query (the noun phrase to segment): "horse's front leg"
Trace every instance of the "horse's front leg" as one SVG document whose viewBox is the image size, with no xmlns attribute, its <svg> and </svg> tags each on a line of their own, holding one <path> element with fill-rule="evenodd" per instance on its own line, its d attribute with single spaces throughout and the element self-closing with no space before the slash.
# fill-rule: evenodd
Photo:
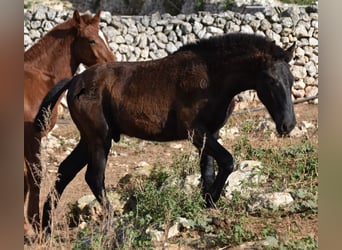
<svg viewBox="0 0 342 250">
<path fill-rule="evenodd" d="M 210 155 L 204 152 L 203 147 L 202 147 L 199 153 L 200 159 L 201 178 L 202 180 L 202 192 L 204 195 L 209 193 L 209 191 L 213 184 L 215 180 L 215 179 L 214 158 Z M 213 136 L 216 140 L 219 136 L 219 132 L 213 134 Z"/>
<path fill-rule="evenodd" d="M 215 159 L 211 156 L 202 152 L 201 154 L 200 152 L 200 164 L 201 174 L 202 186 L 202 190 L 204 194 L 209 192 L 210 187 L 212 186 L 215 180 L 214 160 Z"/>
<path fill-rule="evenodd" d="M 202 149 L 203 154 L 200 162 L 205 163 L 206 160 L 207 164 L 201 165 L 201 173 L 206 175 L 202 176 L 202 178 L 204 181 L 204 185 L 203 194 L 206 200 L 208 206 L 213 206 L 214 204 L 219 198 L 229 174 L 233 171 L 233 158 L 231 154 L 221 145 L 217 141 L 216 136 L 211 135 L 204 132 L 198 131 L 195 135 L 193 143 L 198 149 Z M 210 156 L 216 160 L 218 167 L 218 172 L 216 177 L 212 184 L 211 184 L 214 174 L 213 163 L 208 163 L 210 160 Z"/>
</svg>

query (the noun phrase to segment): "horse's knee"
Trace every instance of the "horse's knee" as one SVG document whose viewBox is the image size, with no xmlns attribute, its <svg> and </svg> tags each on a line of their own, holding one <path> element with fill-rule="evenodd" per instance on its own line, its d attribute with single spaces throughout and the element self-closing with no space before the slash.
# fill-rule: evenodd
<svg viewBox="0 0 342 250">
<path fill-rule="evenodd" d="M 94 173 L 93 171 L 89 171 L 89 169 L 86 173 L 85 178 L 86 182 L 93 192 L 95 196 L 99 194 L 99 192 L 103 187 L 103 178 L 102 174 L 98 173 Z"/>
<path fill-rule="evenodd" d="M 89 187 L 91 187 L 95 185 L 94 177 L 88 170 L 85 175 L 85 179 L 87 184 L 88 184 Z"/>
<path fill-rule="evenodd" d="M 232 155 L 229 153 L 226 154 L 222 156 L 218 159 L 217 158 L 217 163 L 219 167 L 219 171 L 223 171 L 222 172 L 229 175 L 233 170 L 234 166 L 233 165 L 234 163 Z"/>
</svg>

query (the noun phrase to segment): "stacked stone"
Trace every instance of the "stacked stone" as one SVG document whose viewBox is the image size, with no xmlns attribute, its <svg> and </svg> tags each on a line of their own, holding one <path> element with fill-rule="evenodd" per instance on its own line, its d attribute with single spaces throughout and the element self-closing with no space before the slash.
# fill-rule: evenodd
<svg viewBox="0 0 342 250">
<path fill-rule="evenodd" d="M 163 14 L 155 13 L 149 16 L 112 16 L 110 12 L 102 11 L 100 27 L 108 37 L 110 46 L 119 61 L 141 61 L 162 58 L 172 53 L 185 44 L 201 39 L 233 32 L 254 33 L 271 38 L 279 45 L 286 48 L 296 41 L 297 47 L 292 65 L 292 69 L 295 79 L 295 83 L 293 87 L 293 99 L 314 96 L 318 93 L 318 15 L 316 7 L 264 7 L 255 12 L 245 13 L 228 11 L 220 13 L 199 12 L 195 14 L 171 16 L 170 14 Z M 32 11 L 24 10 L 24 44 L 25 50 L 56 25 L 72 17 L 72 10 L 59 11 L 43 6 L 38 6 Z M 242 93 L 239 98 L 251 101 L 255 99 L 255 93 L 249 92 L 250 94 Z"/>
</svg>

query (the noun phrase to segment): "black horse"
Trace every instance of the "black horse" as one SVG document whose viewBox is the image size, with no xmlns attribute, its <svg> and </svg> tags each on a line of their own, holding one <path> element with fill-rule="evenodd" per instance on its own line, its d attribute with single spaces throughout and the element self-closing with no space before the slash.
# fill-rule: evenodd
<svg viewBox="0 0 342 250">
<path fill-rule="evenodd" d="M 268 110 L 276 125 L 279 135 L 286 135 L 294 128 L 296 121 L 291 96 L 293 78 L 288 64 L 292 57 L 295 45 L 285 50 L 266 38 L 249 34 L 234 33 L 199 41 L 182 47 L 173 54 L 162 59 L 143 62 L 121 62 L 98 64 L 69 80 L 60 81 L 47 95 L 36 118 L 37 129 L 42 130 L 44 110 L 53 107 L 63 92 L 68 89 L 67 100 L 71 116 L 80 132 L 81 139 L 75 149 L 61 164 L 58 171 L 59 177 L 54 186 L 59 198 L 67 185 L 84 166 L 88 165 L 85 178 L 94 195 L 103 206 L 109 209 L 109 203 L 105 191 L 104 178 L 106 163 L 112 140 L 118 142 L 122 134 L 147 140 L 166 141 L 187 139 L 191 135 L 193 145 L 200 151 L 200 164 L 204 196 L 209 206 L 218 200 L 227 178 L 233 169 L 233 157 L 224 147 L 217 142 L 218 132 L 225 124 L 234 107 L 233 97 L 240 92 L 251 89 L 256 90 L 259 98 Z M 50 219 L 49 215 L 52 205 L 51 194 L 44 206 L 43 227 L 48 226 Z M 218 170 L 216 177 L 213 165 L 216 159 Z"/>
</svg>

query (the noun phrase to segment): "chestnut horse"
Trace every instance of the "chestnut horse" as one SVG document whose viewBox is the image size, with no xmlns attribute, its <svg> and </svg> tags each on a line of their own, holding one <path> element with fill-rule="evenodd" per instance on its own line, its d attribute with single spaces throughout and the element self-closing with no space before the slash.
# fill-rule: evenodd
<svg viewBox="0 0 342 250">
<path fill-rule="evenodd" d="M 81 135 L 79 143 L 69 156 L 60 164 L 58 172 L 60 178 L 56 182 L 54 188 L 59 198 L 67 185 L 86 164 L 87 168 L 85 179 L 98 201 L 106 208 L 110 208 L 104 185 L 106 163 L 112 140 L 118 142 L 122 134 L 147 140 L 166 141 L 187 139 L 191 133 L 191 141 L 200 153 L 200 163 L 203 195 L 209 207 L 218 200 L 227 178 L 233 170 L 233 156 L 217 141 L 219 129 L 223 127 L 232 111 L 234 96 L 242 91 L 254 89 L 276 124 L 276 129 L 280 135 L 287 135 L 294 127 L 296 122 L 291 95 L 293 77 L 288 63 L 293 58 L 294 44 L 286 50 L 264 37 L 249 34 L 234 33 L 215 37 L 184 46 L 173 54 L 158 60 L 138 62 L 107 63 L 93 66 L 70 80 L 63 80 L 54 87 L 45 98 L 35 122 L 38 130 L 44 129 L 42 125 L 44 110 L 54 106 L 62 92 L 68 89 L 67 100 L 71 116 Z M 51 207 L 57 205 L 57 201 L 52 205 L 50 195 L 44 205 L 42 225 L 49 230 Z M 217 176 L 212 163 L 216 160 L 218 167 Z"/>
<path fill-rule="evenodd" d="M 106 38 L 99 28 L 100 14 L 99 10 L 94 17 L 88 14 L 80 15 L 76 9 L 73 14 L 72 18 L 56 26 L 44 36 L 34 45 L 24 53 L 24 161 L 24 204 L 27 199 L 27 217 L 29 224 L 39 221 L 39 199 L 41 176 L 40 177 L 41 167 L 39 153 L 41 138 L 44 134 L 34 130 L 33 122 L 43 98 L 54 85 L 63 78 L 73 76 L 77 69 L 80 63 L 89 66 L 99 63 L 116 61 L 114 55 L 110 49 Z M 57 118 L 57 110 L 55 107 L 52 111 L 51 122 L 48 129 L 53 128 Z M 24 231 L 28 229 L 24 214 Z"/>
</svg>

